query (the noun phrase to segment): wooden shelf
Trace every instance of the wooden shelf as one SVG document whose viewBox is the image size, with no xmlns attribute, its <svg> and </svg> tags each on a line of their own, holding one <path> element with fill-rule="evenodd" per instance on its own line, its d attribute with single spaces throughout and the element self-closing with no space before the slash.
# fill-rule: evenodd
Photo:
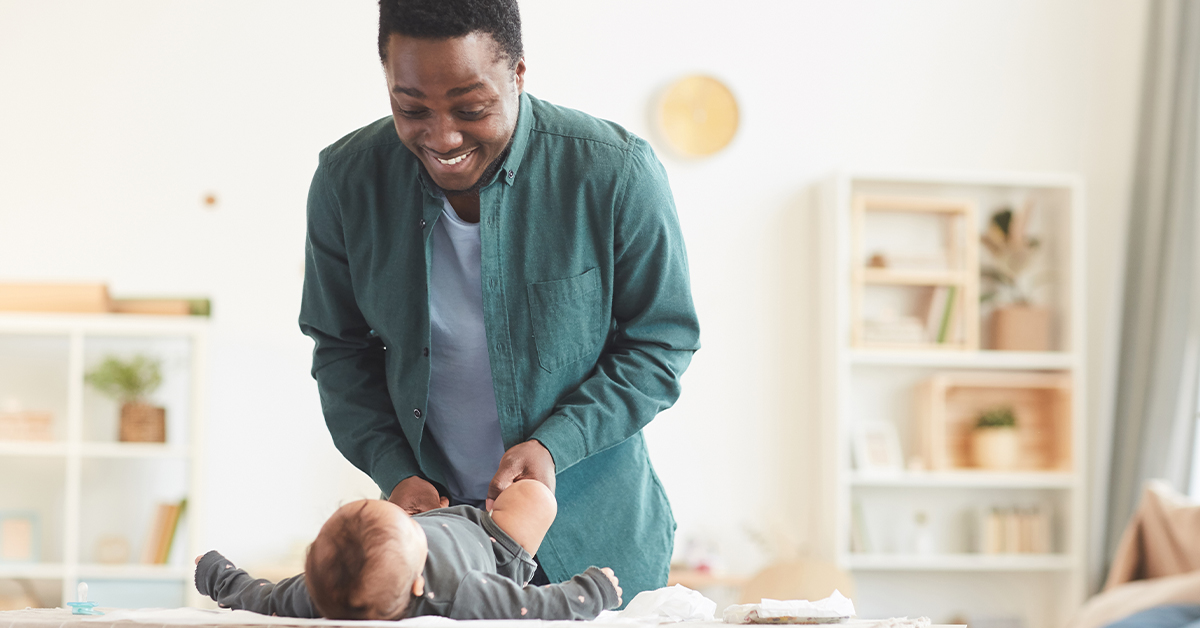
<svg viewBox="0 0 1200 628">
<path fill-rule="evenodd" d="M 962 271 L 944 270 L 908 270 L 867 268 L 861 270 L 863 282 L 867 284 L 886 285 L 902 285 L 915 286 L 966 285 L 969 280 L 968 274 Z"/>
<path fill-rule="evenodd" d="M 1073 354 L 1062 352 L 971 351 L 921 350 L 903 348 L 895 350 L 865 349 L 856 349 L 848 352 L 848 360 L 855 365 L 917 367 L 991 369 L 1039 370 L 1073 370 L 1076 366 L 1076 359 Z"/>
<path fill-rule="evenodd" d="M 955 471 L 951 472 L 907 472 L 888 474 L 855 473 L 849 480 L 851 486 L 859 487 L 930 488 L 1064 489 L 1075 488 L 1075 479 L 1072 473 L 1058 472 L 1020 472 Z"/>
<path fill-rule="evenodd" d="M 1073 463 L 1072 379 L 1069 374 L 1009 370 L 1000 372 L 962 370 L 937 373 L 920 383 L 915 390 L 917 424 L 921 456 L 932 470 L 966 470 L 973 466 L 970 443 L 976 419 L 989 408 L 1008 407 L 1015 414 L 1019 453 L 1018 469 L 1024 471 L 1067 471 Z"/>
<path fill-rule="evenodd" d="M 139 459 L 154 458 L 171 458 L 186 459 L 189 455 L 186 448 L 169 444 L 149 443 L 92 442 L 81 444 L 81 452 L 84 457 L 103 458 L 135 458 Z"/>
<path fill-rule="evenodd" d="M 852 570 L 867 571 L 946 571 L 991 572 L 1007 571 L 1014 572 L 1069 571 L 1075 567 L 1068 555 L 1060 554 L 940 554 L 922 555 L 900 554 L 849 554 L 844 557 L 845 565 Z"/>
<path fill-rule="evenodd" d="M 0 563 L 0 578 L 5 579 L 59 579 L 64 577 L 65 569 L 63 564 L 59 563 Z"/>
<path fill-rule="evenodd" d="M 194 574 L 194 568 L 176 565 L 119 564 L 115 565 L 99 564 L 79 564 L 77 573 L 80 579 L 94 578 L 99 579 L 161 580 L 186 580 L 192 578 Z"/>
<path fill-rule="evenodd" d="M 210 318 L 197 316 L 167 316 L 118 314 L 22 313 L 0 312 L 0 332 L 9 335 L 27 334 L 34 335 L 66 335 L 85 332 L 90 336 L 116 336 L 129 335 L 138 337 L 172 335 L 184 336 L 204 333 Z"/>
<path fill-rule="evenodd" d="M 43 441 L 0 441 L 0 456 L 33 457 L 48 457 L 65 456 L 67 452 L 66 444 L 58 441 L 47 442 Z"/>
</svg>

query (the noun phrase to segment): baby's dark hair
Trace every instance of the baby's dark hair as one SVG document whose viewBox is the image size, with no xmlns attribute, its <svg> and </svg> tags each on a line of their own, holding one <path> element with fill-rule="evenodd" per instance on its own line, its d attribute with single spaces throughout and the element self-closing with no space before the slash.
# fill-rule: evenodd
<svg viewBox="0 0 1200 628">
<path fill-rule="evenodd" d="M 497 52 L 506 58 L 513 69 L 523 57 L 520 16 L 516 0 L 380 0 L 378 49 L 381 61 L 386 63 L 388 41 L 392 33 L 423 39 L 446 39 L 463 37 L 475 32 L 490 34 L 498 46 Z"/>
<path fill-rule="evenodd" d="M 341 514 L 336 514 L 322 528 L 317 538 L 308 549 L 305 567 L 306 585 L 311 598 L 320 616 L 331 619 L 402 619 L 412 599 L 411 586 L 416 574 L 411 566 L 401 564 L 405 553 L 398 550 L 398 544 L 402 542 L 397 530 L 380 517 L 364 514 L 369 502 L 364 500 L 360 506 Z M 367 577 L 381 569 L 394 570 L 397 566 L 413 577 L 388 578 L 395 584 L 367 589 Z"/>
</svg>

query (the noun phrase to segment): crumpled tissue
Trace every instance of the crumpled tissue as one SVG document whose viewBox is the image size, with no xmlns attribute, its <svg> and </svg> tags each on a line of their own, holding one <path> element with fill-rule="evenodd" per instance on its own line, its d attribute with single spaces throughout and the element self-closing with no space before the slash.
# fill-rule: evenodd
<svg viewBox="0 0 1200 628">
<path fill-rule="evenodd" d="M 758 623 L 836 623 L 857 615 L 851 600 L 835 590 L 830 597 L 814 602 L 806 600 L 790 600 L 782 601 L 763 598 L 759 604 L 730 605 L 723 611 L 723 622 L 735 624 Z"/>
<path fill-rule="evenodd" d="M 636 595 L 625 608 L 616 615 L 617 619 L 662 623 L 684 621 L 714 621 L 716 603 L 698 592 L 678 584 L 650 591 L 644 591 Z"/>
</svg>

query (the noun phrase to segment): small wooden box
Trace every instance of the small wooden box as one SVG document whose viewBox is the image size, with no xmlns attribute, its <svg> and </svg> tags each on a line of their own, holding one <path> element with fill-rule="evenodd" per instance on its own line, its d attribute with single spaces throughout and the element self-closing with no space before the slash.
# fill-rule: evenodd
<svg viewBox="0 0 1200 628">
<path fill-rule="evenodd" d="M 1072 464 L 1072 391 L 1070 375 L 1066 373 L 1042 372 L 959 372 L 939 373 L 918 385 L 915 396 L 920 445 L 923 457 L 930 470 L 950 470 L 971 468 L 970 434 L 979 416 L 988 410 L 1008 406 L 1015 412 L 1021 452 L 1016 471 L 1069 471 Z"/>
<path fill-rule="evenodd" d="M 851 346 L 858 348 L 885 350 L 977 350 L 979 345 L 979 238 L 977 233 L 976 202 L 970 199 L 859 194 L 853 197 L 851 219 L 850 316 Z M 903 235 L 868 227 L 871 217 L 884 219 L 897 216 L 923 223 L 930 219 L 935 226 L 930 231 L 942 241 L 939 246 L 923 252 L 933 266 L 922 263 L 914 267 L 889 262 L 886 245 L 898 246 L 906 241 Z M 887 319 L 873 322 L 869 294 L 908 294 L 898 302 L 921 301 L 920 305 L 906 304 L 900 318 L 904 325 L 896 330 Z M 914 325 L 925 328 L 913 330 Z"/>
<path fill-rule="evenodd" d="M 53 441 L 53 418 L 51 412 L 37 411 L 24 411 L 8 412 L 0 411 L 0 441 Z"/>
<path fill-rule="evenodd" d="M 0 311 L 37 312 L 104 313 L 111 311 L 111 303 L 106 284 L 64 284 L 0 283 Z"/>
</svg>

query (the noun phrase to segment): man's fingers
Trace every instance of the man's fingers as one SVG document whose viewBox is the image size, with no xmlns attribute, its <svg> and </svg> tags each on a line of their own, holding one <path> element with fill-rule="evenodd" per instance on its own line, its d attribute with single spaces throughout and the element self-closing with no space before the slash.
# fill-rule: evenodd
<svg viewBox="0 0 1200 628">
<path fill-rule="evenodd" d="M 485 509 L 488 513 L 492 512 L 494 508 L 494 504 L 495 500 L 490 498 L 485 500 Z"/>
<path fill-rule="evenodd" d="M 493 477 L 489 484 L 487 498 L 489 500 L 493 500 L 497 497 L 512 484 L 517 471 L 508 463 L 507 456 L 501 460 L 498 471 Z"/>
</svg>

